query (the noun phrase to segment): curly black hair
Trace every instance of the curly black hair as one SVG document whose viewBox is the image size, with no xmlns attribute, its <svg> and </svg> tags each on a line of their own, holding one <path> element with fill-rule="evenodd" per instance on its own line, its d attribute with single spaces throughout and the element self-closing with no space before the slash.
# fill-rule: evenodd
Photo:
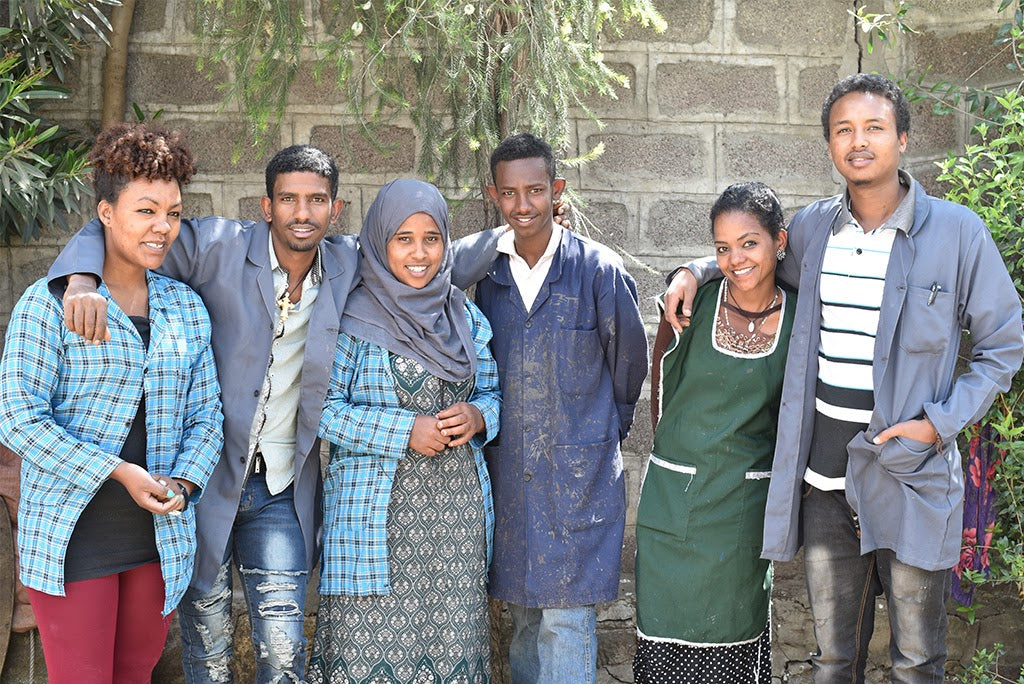
<svg viewBox="0 0 1024 684">
<path fill-rule="evenodd" d="M 89 161 L 93 168 L 92 175 L 96 201 L 115 202 L 123 189 L 134 179 L 143 178 L 150 180 L 175 180 L 181 187 L 189 183 L 196 171 L 194 156 L 181 133 L 152 123 L 118 123 L 110 126 L 100 133 L 89 155 Z"/>
</svg>

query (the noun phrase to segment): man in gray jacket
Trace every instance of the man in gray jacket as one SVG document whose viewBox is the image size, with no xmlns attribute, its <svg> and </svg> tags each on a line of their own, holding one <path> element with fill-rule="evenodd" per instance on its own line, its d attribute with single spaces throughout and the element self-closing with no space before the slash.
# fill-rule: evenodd
<svg viewBox="0 0 1024 684">
<path fill-rule="evenodd" d="M 855 74 L 837 84 L 823 106 L 822 124 L 830 158 L 847 183 L 846 193 L 813 203 L 796 215 L 789 226 L 789 253 L 780 264 L 777 277 L 800 291 L 779 417 L 779 432 L 765 521 L 763 558 L 789 561 L 802 545 L 818 650 L 812 658 L 815 682 L 862 682 L 874 617 L 874 596 L 885 593 L 891 624 L 892 682 L 943 682 L 946 647 L 946 602 L 950 589 L 950 568 L 958 561 L 962 523 L 963 477 L 955 439 L 962 428 L 983 416 L 998 392 L 1006 390 L 1024 355 L 1020 301 L 988 229 L 970 209 L 932 197 L 898 165 L 906 146 L 910 117 L 906 99 L 892 81 L 876 75 Z M 667 296 L 667 319 L 677 328 L 685 326 L 696 284 L 712 276 L 714 260 L 694 262 L 674 275 Z M 973 348 L 967 373 L 954 378 L 961 329 L 970 331 Z"/>
</svg>

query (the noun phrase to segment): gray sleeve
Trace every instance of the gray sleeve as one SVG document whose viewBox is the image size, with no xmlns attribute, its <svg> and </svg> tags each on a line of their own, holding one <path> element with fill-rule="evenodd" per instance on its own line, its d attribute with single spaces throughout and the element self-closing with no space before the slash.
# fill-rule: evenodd
<svg viewBox="0 0 1024 684">
<path fill-rule="evenodd" d="M 47 277 L 49 291 L 57 298 L 62 298 L 67 278 L 74 274 L 90 274 L 101 280 L 105 255 L 105 243 L 102 225 L 98 219 L 93 219 L 72 237 L 62 250 L 48 272 Z M 181 219 L 179 236 L 172 244 L 163 264 L 157 271 L 161 274 L 188 284 L 201 255 L 197 237 L 199 219 Z"/>
<path fill-rule="evenodd" d="M 506 231 L 503 227 L 483 231 L 461 238 L 452 244 L 453 255 L 452 282 L 457 287 L 464 290 L 474 285 L 484 278 L 497 257 L 497 239 Z"/>
<path fill-rule="evenodd" d="M 1022 324 L 1020 299 L 997 248 L 987 228 L 982 228 L 964 256 L 965 265 L 957 294 L 958 314 L 961 325 L 970 332 L 973 345 L 968 371 L 957 378 L 947 398 L 924 406 L 924 411 L 944 441 L 951 442 L 963 427 L 981 418 L 989 408 L 997 393 L 1007 390 L 1024 357 L 1024 330 Z"/>
</svg>

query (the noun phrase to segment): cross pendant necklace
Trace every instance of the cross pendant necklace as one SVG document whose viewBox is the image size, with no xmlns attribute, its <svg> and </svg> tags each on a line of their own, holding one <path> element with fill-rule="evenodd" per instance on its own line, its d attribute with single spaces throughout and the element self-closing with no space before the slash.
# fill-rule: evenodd
<svg viewBox="0 0 1024 684">
<path fill-rule="evenodd" d="M 281 297 L 277 300 L 276 304 L 280 310 L 280 314 L 279 321 L 283 324 L 287 319 L 292 309 L 296 308 L 297 304 L 292 302 L 290 299 L 290 293 L 286 288 L 282 293 Z"/>
</svg>

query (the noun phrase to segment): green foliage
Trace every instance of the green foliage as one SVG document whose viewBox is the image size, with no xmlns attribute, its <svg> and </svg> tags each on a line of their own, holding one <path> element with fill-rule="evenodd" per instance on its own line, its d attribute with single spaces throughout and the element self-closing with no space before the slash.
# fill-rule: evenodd
<svg viewBox="0 0 1024 684">
<path fill-rule="evenodd" d="M 318 39 L 309 35 L 310 23 L 299 4 L 286 0 L 202 0 L 200 10 L 212 60 L 228 62 L 234 72 L 229 83 L 222 84 L 229 102 L 239 103 L 249 119 L 252 144 L 268 145 L 282 117 L 301 56 L 316 63 L 314 76 L 323 79 L 328 72 L 337 83 L 324 83 L 324 88 L 340 87 L 358 127 L 383 150 L 387 149 L 373 134 L 377 126 L 397 115 L 408 116 L 418 131 L 421 176 L 459 187 L 469 178 L 487 178 L 487 156 L 501 138 L 518 130 L 529 130 L 548 139 L 563 155 L 574 149 L 569 116 L 577 110 L 593 118 L 587 99 L 594 94 L 614 98 L 616 86 L 628 87 L 627 78 L 606 64 L 597 46 L 603 33 L 620 34 L 627 21 L 662 31 L 665 25 L 651 0 L 498 0 L 491 2 L 436 0 L 375 1 L 319 0 L 312 6 L 328 19 L 327 36 Z"/>
<path fill-rule="evenodd" d="M 993 123 L 982 121 L 975 126 L 973 133 L 978 142 L 969 143 L 959 155 L 951 154 L 939 164 L 942 173 L 936 179 L 947 184 L 946 198 L 974 210 L 988 226 L 1001 252 L 1018 293 L 1024 298 L 1024 209 L 1020 206 L 1024 193 L 1024 95 L 1018 87 L 993 96 L 997 109 Z M 993 568 L 989 583 L 1013 583 L 1024 599 L 1024 374 L 1018 374 L 1009 392 L 997 398 L 986 419 L 997 434 L 1001 460 L 996 469 L 994 486 L 999 495 L 997 524 L 989 552 Z"/>
<path fill-rule="evenodd" d="M 68 89 L 48 83 L 51 76 L 63 83 L 76 50 L 90 36 L 95 35 L 106 41 L 105 32 L 111 27 L 99 9 L 101 5 L 117 5 L 117 0 L 11 0 L 6 3 L 6 25 L 0 29 L 0 241 L 19 235 L 24 241 L 39 237 L 44 227 L 55 225 L 68 229 L 64 215 L 80 211 L 88 194 L 84 181 L 86 146 L 68 131 L 45 120 L 37 110 L 43 102 L 67 97 Z"/>
<path fill-rule="evenodd" d="M 991 652 L 987 649 L 978 649 L 972 657 L 972 662 L 956 680 L 965 684 L 1000 684 L 1008 682 L 1012 684 L 1024 684 L 1024 667 L 1022 667 L 1017 679 L 1011 679 L 998 674 L 998 662 L 1000 657 L 1005 654 L 1005 648 L 1000 642 L 993 645 Z"/>
<path fill-rule="evenodd" d="M 917 33 L 907 21 L 906 16 L 911 6 L 903 0 L 898 0 L 896 8 L 894 13 L 868 13 L 865 6 L 857 6 L 855 10 L 847 10 L 849 14 L 853 16 L 861 32 L 866 34 L 867 42 L 865 47 L 868 54 L 873 54 L 876 39 L 886 47 L 895 47 L 898 35 L 907 35 Z"/>
</svg>

